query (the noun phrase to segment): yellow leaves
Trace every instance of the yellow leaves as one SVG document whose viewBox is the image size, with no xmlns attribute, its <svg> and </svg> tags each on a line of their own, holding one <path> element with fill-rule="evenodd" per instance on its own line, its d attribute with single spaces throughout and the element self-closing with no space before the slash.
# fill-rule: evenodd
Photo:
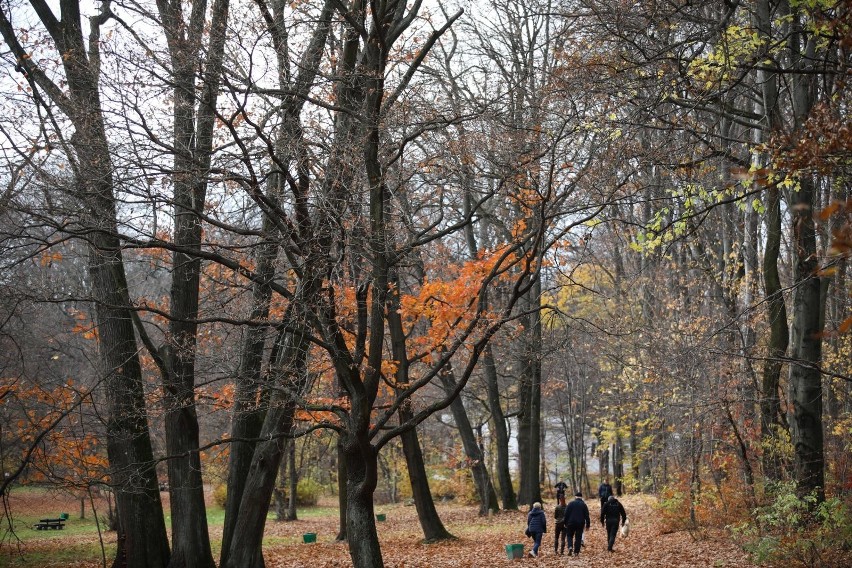
<svg viewBox="0 0 852 568">
<path fill-rule="evenodd" d="M 608 307 L 613 307 L 612 301 L 608 300 L 606 291 L 612 289 L 613 285 L 611 274 L 603 268 L 593 265 L 581 265 L 572 272 L 570 282 L 562 281 L 549 300 L 563 311 L 571 312 L 578 317 L 589 317 L 600 313 Z M 592 293 L 597 290 L 605 293 L 600 294 Z"/>
<path fill-rule="evenodd" d="M 841 438 L 848 439 L 852 431 L 852 415 L 847 414 L 845 418 L 839 419 L 835 422 L 831 430 L 832 434 Z"/>
</svg>

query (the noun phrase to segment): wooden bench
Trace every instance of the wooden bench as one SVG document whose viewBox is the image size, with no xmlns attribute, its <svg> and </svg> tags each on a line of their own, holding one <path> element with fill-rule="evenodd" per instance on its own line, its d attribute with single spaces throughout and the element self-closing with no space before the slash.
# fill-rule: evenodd
<svg viewBox="0 0 852 568">
<path fill-rule="evenodd" d="M 37 530 L 46 530 L 50 529 L 55 530 L 62 530 L 64 527 L 65 520 L 61 518 L 47 518 L 41 519 L 32 527 Z"/>
</svg>

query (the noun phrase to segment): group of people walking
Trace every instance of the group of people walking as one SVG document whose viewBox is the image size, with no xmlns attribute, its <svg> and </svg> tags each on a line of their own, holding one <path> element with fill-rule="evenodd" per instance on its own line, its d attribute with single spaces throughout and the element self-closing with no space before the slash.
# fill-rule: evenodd
<svg viewBox="0 0 852 568">
<path fill-rule="evenodd" d="M 564 555 L 567 541 L 568 547 L 568 555 L 579 555 L 584 544 L 583 539 L 584 530 L 590 529 L 591 523 L 589 509 L 580 492 L 576 492 L 573 500 L 566 504 L 565 493 L 568 485 L 561 481 L 555 485 L 557 502 L 554 512 L 556 531 L 554 543 L 555 554 Z M 624 526 L 627 520 L 626 512 L 620 501 L 614 496 L 612 487 L 605 478 L 598 488 L 598 496 L 600 500 L 600 524 L 606 528 L 608 551 L 613 552 L 615 540 L 620 526 Z M 535 503 L 528 514 L 526 534 L 533 539 L 533 547 L 529 555 L 534 558 L 538 556 L 543 534 L 547 532 L 546 516 L 540 503 Z"/>
</svg>

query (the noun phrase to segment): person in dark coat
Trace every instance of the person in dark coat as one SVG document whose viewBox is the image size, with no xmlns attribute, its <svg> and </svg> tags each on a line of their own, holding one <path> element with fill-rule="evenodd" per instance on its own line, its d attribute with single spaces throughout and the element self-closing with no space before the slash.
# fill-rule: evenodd
<svg viewBox="0 0 852 568">
<path fill-rule="evenodd" d="M 601 508 L 603 508 L 607 501 L 609 497 L 613 495 L 613 489 L 607 478 L 604 478 L 599 486 L 598 491 L 598 495 L 600 500 Z"/>
<path fill-rule="evenodd" d="M 540 547 L 543 534 L 547 532 L 546 527 L 546 516 L 542 508 L 541 503 L 536 502 L 528 514 L 527 534 L 533 538 L 534 542 L 532 550 L 528 555 L 534 558 L 538 556 L 538 552 Z"/>
<path fill-rule="evenodd" d="M 556 490 L 556 498 L 558 502 L 564 500 L 566 491 L 568 486 L 564 481 L 560 480 L 554 487 Z"/>
<path fill-rule="evenodd" d="M 606 527 L 608 539 L 608 551 L 612 552 L 620 521 L 622 526 L 627 519 L 626 512 L 622 504 L 614 496 L 610 495 L 606 503 L 601 509 L 600 520 L 601 524 Z"/>
<path fill-rule="evenodd" d="M 588 508 L 585 502 L 583 501 L 581 492 L 577 492 L 574 499 L 567 505 L 564 520 L 569 548 L 569 555 L 573 554 L 570 546 L 573 540 L 573 553 L 576 557 L 580 552 L 584 528 L 589 530 L 590 526 L 590 517 Z"/>
<path fill-rule="evenodd" d="M 560 554 L 564 555 L 567 531 L 566 531 L 564 523 L 564 518 L 566 507 L 564 496 L 560 500 L 554 511 L 555 523 L 555 541 L 554 545 L 556 554 Z M 561 545 L 561 552 L 560 549 L 560 543 Z"/>
</svg>

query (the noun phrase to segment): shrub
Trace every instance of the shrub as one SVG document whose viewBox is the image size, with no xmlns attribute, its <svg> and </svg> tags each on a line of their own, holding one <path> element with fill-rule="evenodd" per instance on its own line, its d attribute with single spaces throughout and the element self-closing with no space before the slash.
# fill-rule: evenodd
<svg viewBox="0 0 852 568">
<path fill-rule="evenodd" d="M 212 495 L 213 502 L 220 507 L 224 508 L 226 502 L 227 494 L 227 484 L 221 483 L 214 487 Z"/>
<path fill-rule="evenodd" d="M 298 481 L 296 493 L 296 503 L 300 506 L 317 506 L 322 489 L 321 484 L 310 478 L 303 478 Z"/>
<path fill-rule="evenodd" d="M 771 487 L 772 501 L 765 506 L 756 509 L 752 521 L 732 528 L 735 533 L 743 537 L 745 549 L 750 552 L 756 562 L 763 563 L 826 568 L 848 566 L 852 560 L 852 510 L 848 504 L 835 497 L 818 504 L 814 495 L 799 497 L 795 490 L 795 483 L 789 482 Z"/>
<path fill-rule="evenodd" d="M 692 527 L 689 511 L 688 496 L 685 492 L 671 486 L 665 486 L 661 492 L 656 508 L 662 526 L 663 532 L 674 532 L 687 529 Z"/>
<path fill-rule="evenodd" d="M 430 476 L 429 484 L 430 490 L 435 500 L 446 501 L 453 500 L 460 503 L 467 504 L 478 503 L 479 500 L 470 470 L 466 468 L 437 468 Z"/>
</svg>

